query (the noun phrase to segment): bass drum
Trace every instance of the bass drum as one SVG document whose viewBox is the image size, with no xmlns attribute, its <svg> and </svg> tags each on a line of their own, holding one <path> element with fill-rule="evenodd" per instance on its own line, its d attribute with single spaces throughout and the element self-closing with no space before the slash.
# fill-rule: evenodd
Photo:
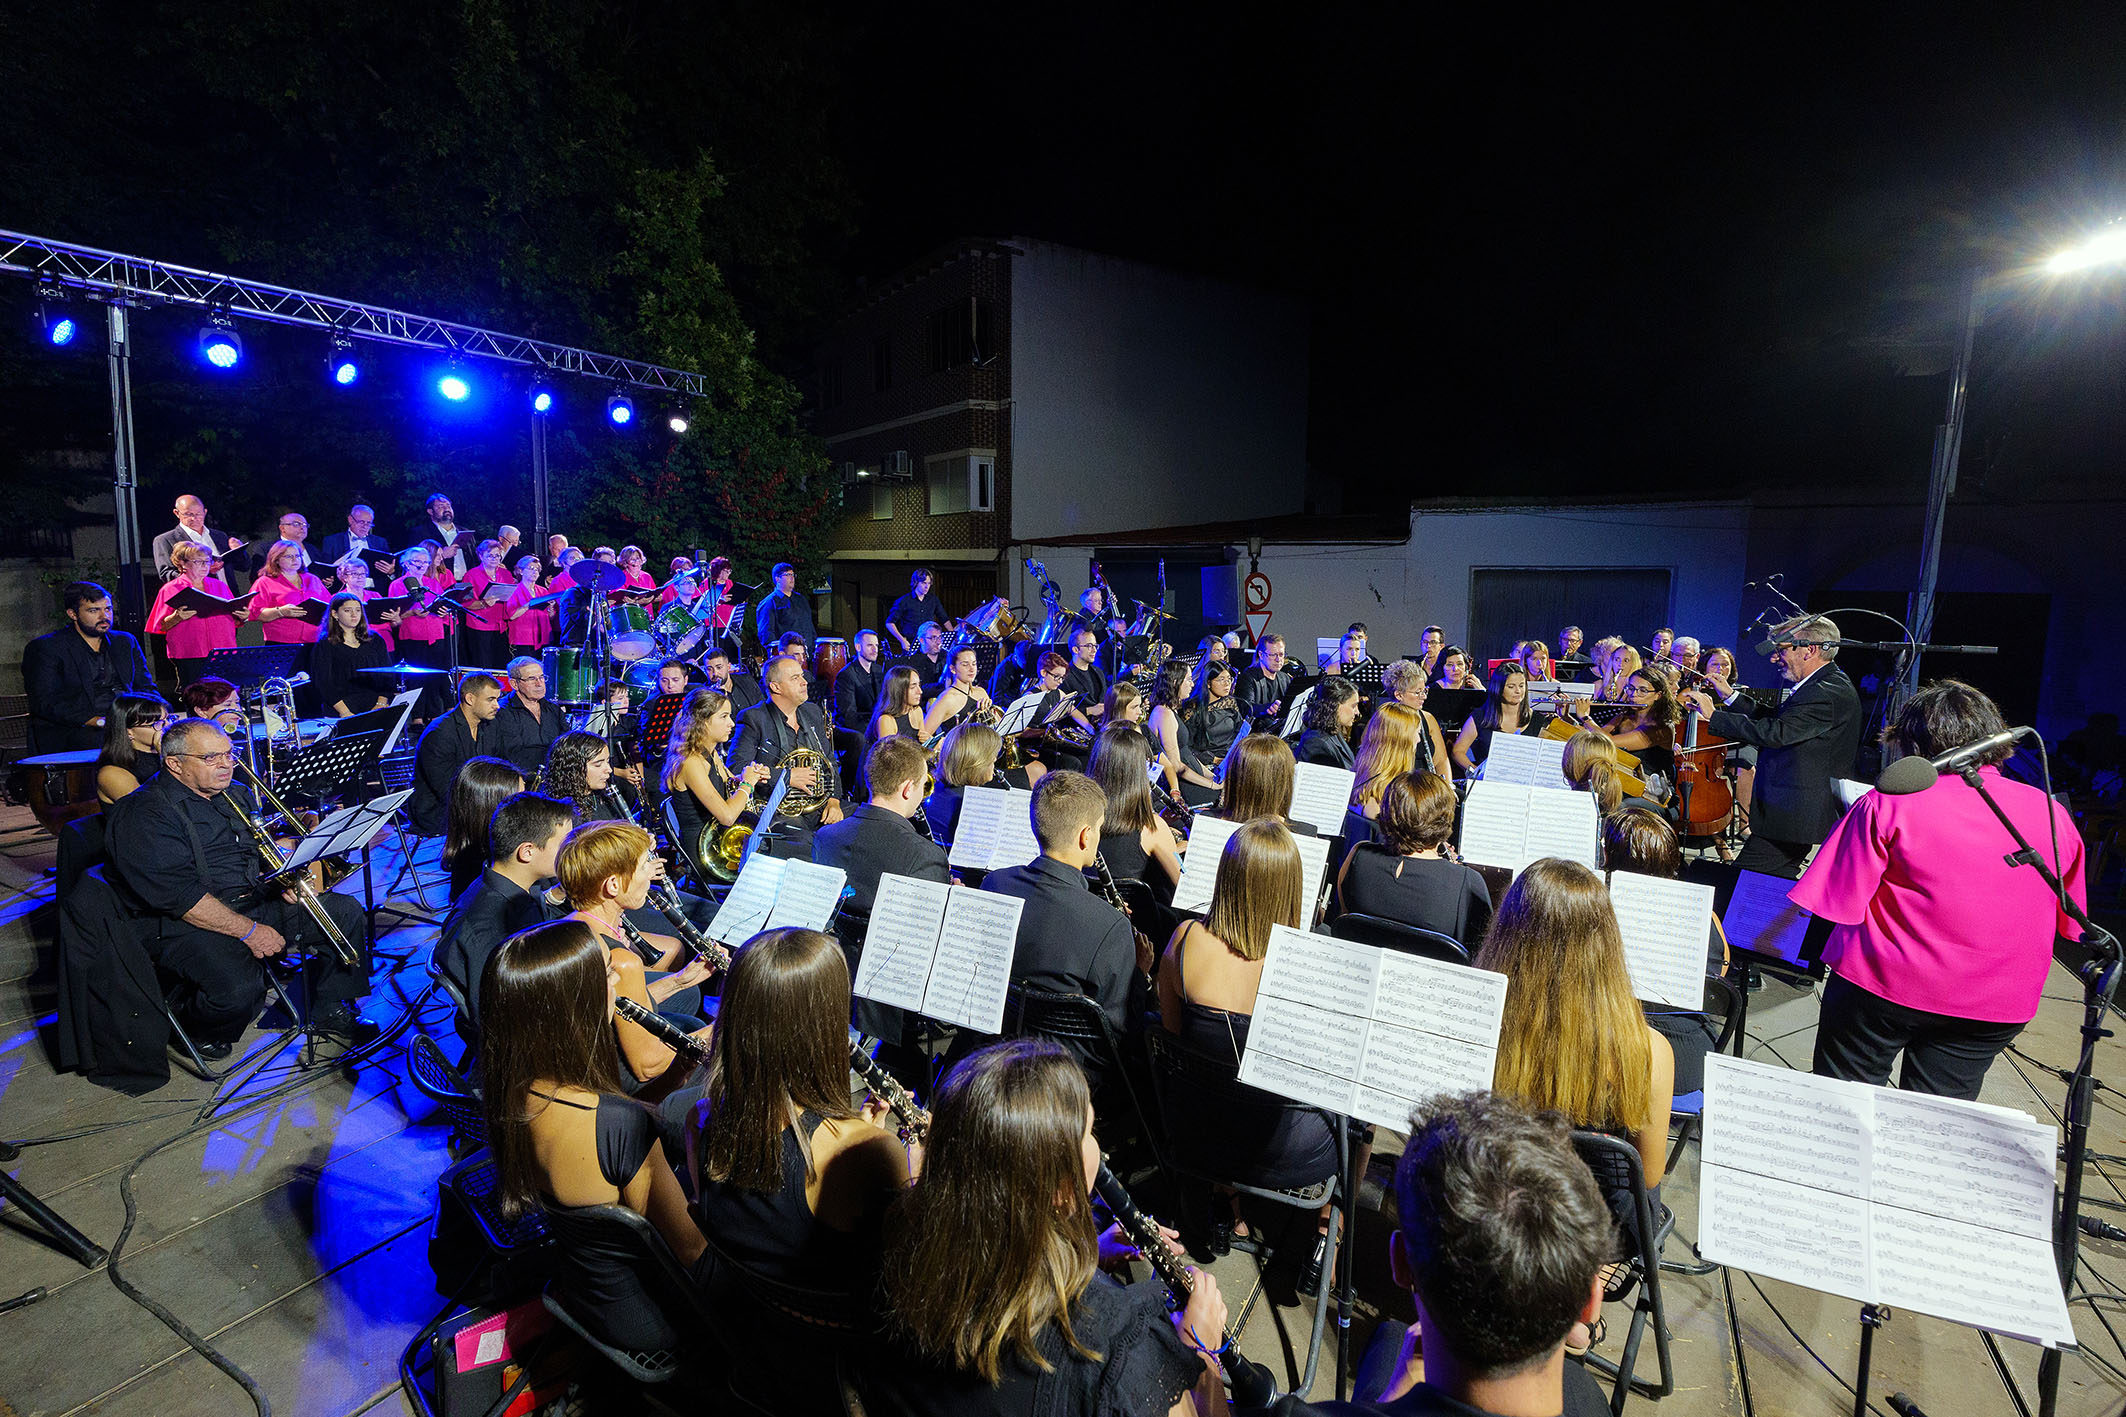
<svg viewBox="0 0 2126 1417">
<path fill-rule="evenodd" d="M 819 637 L 815 642 L 812 660 L 813 673 L 824 690 L 830 688 L 838 674 L 849 663 L 850 655 L 847 640 L 836 637 Z"/>
<path fill-rule="evenodd" d="M 549 695 L 557 704 L 587 708 L 592 702 L 596 689 L 597 672 L 589 657 L 579 647 L 548 647 L 542 651 L 542 666 L 547 682 Z"/>
</svg>

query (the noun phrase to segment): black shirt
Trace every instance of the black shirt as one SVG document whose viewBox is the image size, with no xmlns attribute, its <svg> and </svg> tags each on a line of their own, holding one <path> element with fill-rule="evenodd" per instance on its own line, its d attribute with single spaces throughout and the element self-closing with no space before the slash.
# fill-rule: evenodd
<svg viewBox="0 0 2126 1417">
<path fill-rule="evenodd" d="M 513 931 L 508 924 L 513 912 L 524 909 L 518 904 L 532 895 L 490 867 L 456 902 L 444 924 L 434 955 L 435 969 L 457 989 L 471 1012 L 470 1022 L 477 1028 L 480 982 L 487 960 L 495 948 Z"/>
<path fill-rule="evenodd" d="M 917 644 L 919 628 L 926 623 L 936 623 L 942 630 L 948 617 L 934 591 L 930 595 L 919 598 L 911 591 L 896 599 L 886 617 L 886 623 L 899 630 L 911 647 Z M 898 649 L 900 643 L 896 640 L 893 644 Z"/>
<path fill-rule="evenodd" d="M 1348 770 L 1355 766 L 1355 753 L 1349 739 L 1338 731 L 1309 729 L 1302 733 L 1295 749 L 1295 756 L 1300 761 Z"/>
<path fill-rule="evenodd" d="M 309 672 L 320 703 L 327 715 L 336 713 L 335 705 L 343 701 L 353 715 L 369 712 L 383 704 L 384 697 L 379 688 L 382 681 L 367 676 L 355 677 L 356 669 L 383 668 L 388 662 L 387 650 L 381 637 L 371 633 L 357 646 L 349 646 L 336 637 L 319 641 L 309 648 Z"/>
<path fill-rule="evenodd" d="M 103 729 L 88 726 L 88 720 L 108 713 L 116 692 L 151 694 L 159 692 L 139 642 L 131 633 L 107 630 L 98 649 L 93 649 L 71 623 L 60 630 L 30 640 L 22 652 L 22 672 L 30 718 L 30 746 L 34 754 L 101 747 Z"/>
<path fill-rule="evenodd" d="M 947 655 L 941 650 L 937 656 L 933 657 L 917 651 L 903 656 L 893 662 L 898 665 L 904 665 L 914 670 L 922 682 L 926 696 L 937 691 L 948 675 L 949 667 Z"/>
<path fill-rule="evenodd" d="M 537 719 L 514 692 L 504 697 L 496 718 L 482 734 L 493 733 L 496 741 L 489 754 L 509 760 L 528 781 L 536 777 L 554 740 L 570 729 L 563 711 L 552 700 L 542 700 Z"/>
<path fill-rule="evenodd" d="M 834 684 L 835 720 L 838 727 L 850 731 L 861 732 L 870 719 L 881 688 L 886 669 L 882 660 L 867 668 L 860 659 L 853 659 L 837 674 Z"/>
<path fill-rule="evenodd" d="M 884 807 L 865 802 L 839 822 L 819 828 L 812 840 L 812 859 L 819 864 L 844 869 L 855 906 L 868 912 L 874 903 L 880 877 L 889 873 L 949 884 L 950 876 L 945 850 L 917 829 L 911 821 Z"/>
<path fill-rule="evenodd" d="M 808 650 L 817 634 L 808 597 L 802 593 L 786 596 L 778 590 L 763 599 L 756 612 L 756 636 L 762 648 L 772 655 L 783 634 L 793 631 L 800 633 Z"/>
<path fill-rule="evenodd" d="M 981 889 L 1020 898 L 1025 904 L 1020 917 L 1010 981 L 1058 992 L 1082 994 L 1094 1000 L 1119 1034 L 1132 1028 L 1132 992 L 1143 988 L 1137 967 L 1134 932 L 1129 919 L 1088 888 L 1082 873 L 1045 854 L 1029 864 L 988 872 Z M 1148 1001 L 1139 991 L 1139 1004 Z"/>
<path fill-rule="evenodd" d="M 1080 670 L 1074 663 L 1065 672 L 1060 688 L 1062 692 L 1079 694 L 1075 707 L 1098 725 L 1098 717 L 1086 711 L 1099 708 L 1103 703 L 1108 687 L 1107 676 L 1096 666 Z"/>
<path fill-rule="evenodd" d="M 461 706 L 430 724 L 416 748 L 416 773 L 409 813 L 418 836 L 444 836 L 448 825 L 448 809 L 455 778 L 468 758 L 493 751 L 498 742 L 492 722 L 483 725 L 478 739 L 466 720 Z"/>
<path fill-rule="evenodd" d="M 1337 899 L 1337 912 L 1370 915 L 1440 932 L 1458 940 L 1473 953 L 1482 940 L 1493 911 L 1483 876 L 1465 864 L 1438 859 L 1401 857 L 1385 846 L 1365 841 L 1352 848 Z"/>
<path fill-rule="evenodd" d="M 110 860 L 117 882 L 144 913 L 173 918 L 182 916 L 210 893 L 226 903 L 247 893 L 261 877 L 261 857 L 228 802 L 203 798 L 165 771 L 107 810 L 107 830 Z"/>
<path fill-rule="evenodd" d="M 1259 666 L 1251 664 L 1239 672 L 1235 682 L 1235 696 L 1241 708 L 1251 715 L 1260 716 L 1269 712 L 1269 704 L 1276 703 L 1280 714 L 1290 711 L 1292 694 L 1300 687 L 1303 676 L 1297 665 L 1287 661 L 1274 676 L 1266 674 Z"/>
</svg>

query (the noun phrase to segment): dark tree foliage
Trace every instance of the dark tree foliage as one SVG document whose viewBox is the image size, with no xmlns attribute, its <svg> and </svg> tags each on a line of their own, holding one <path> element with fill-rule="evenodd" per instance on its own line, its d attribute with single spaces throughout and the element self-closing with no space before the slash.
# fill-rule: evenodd
<svg viewBox="0 0 2126 1417">
<path fill-rule="evenodd" d="M 781 557 L 819 566 L 834 487 L 787 372 L 827 297 L 851 202 L 825 139 L 839 56 L 811 5 L 376 0 L 359 6 L 194 0 L 178 3 L 13 4 L 0 20 L 0 225 L 698 370 L 709 385 L 684 438 L 665 433 L 660 402 L 638 392 L 640 431 L 617 438 L 603 424 L 604 388 L 565 379 L 551 447 L 554 523 L 578 540 L 734 547 L 747 580 Z M 208 377 L 190 359 L 194 312 L 141 312 L 136 367 L 144 534 L 157 530 L 176 492 L 198 491 L 231 532 L 253 533 L 286 505 L 303 509 L 321 538 L 357 497 L 375 502 L 387 530 L 410 528 L 429 489 L 450 491 L 466 523 L 531 525 L 526 371 L 479 364 L 486 405 L 444 415 L 428 392 L 432 360 L 373 348 L 355 393 L 325 384 L 321 335 L 244 323 L 248 360 L 239 375 Z M 94 307 L 83 349 L 58 360 L 15 339 L 0 341 L 0 384 L 22 395 L 0 410 L 0 454 L 22 470 L 47 466 L 51 450 L 106 445 L 108 408 Z M 98 488 L 94 474 L 40 481 L 39 515 Z M 9 281 L 0 296 L 26 315 L 28 289 Z"/>
</svg>

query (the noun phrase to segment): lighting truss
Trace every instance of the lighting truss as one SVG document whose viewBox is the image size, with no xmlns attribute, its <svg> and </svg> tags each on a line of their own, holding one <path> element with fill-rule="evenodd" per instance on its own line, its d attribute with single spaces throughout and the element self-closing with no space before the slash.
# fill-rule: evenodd
<svg viewBox="0 0 2126 1417">
<path fill-rule="evenodd" d="M 708 396 L 704 375 L 388 308 L 345 300 L 0 229 L 0 273 L 24 276 L 84 293 L 88 298 L 136 307 L 170 305 L 225 309 L 230 315 L 326 330 L 389 344 L 488 359 L 701 398 Z"/>
</svg>

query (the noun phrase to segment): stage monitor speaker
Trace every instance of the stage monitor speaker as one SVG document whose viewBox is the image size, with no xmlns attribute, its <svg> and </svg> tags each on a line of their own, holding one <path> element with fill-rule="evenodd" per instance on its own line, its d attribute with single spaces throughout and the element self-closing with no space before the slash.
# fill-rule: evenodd
<svg viewBox="0 0 2126 1417">
<path fill-rule="evenodd" d="M 1201 592 L 1204 621 L 1208 624 L 1236 627 L 1241 624 L 1239 593 L 1239 571 L 1237 565 L 1212 565 L 1201 568 Z"/>
</svg>

